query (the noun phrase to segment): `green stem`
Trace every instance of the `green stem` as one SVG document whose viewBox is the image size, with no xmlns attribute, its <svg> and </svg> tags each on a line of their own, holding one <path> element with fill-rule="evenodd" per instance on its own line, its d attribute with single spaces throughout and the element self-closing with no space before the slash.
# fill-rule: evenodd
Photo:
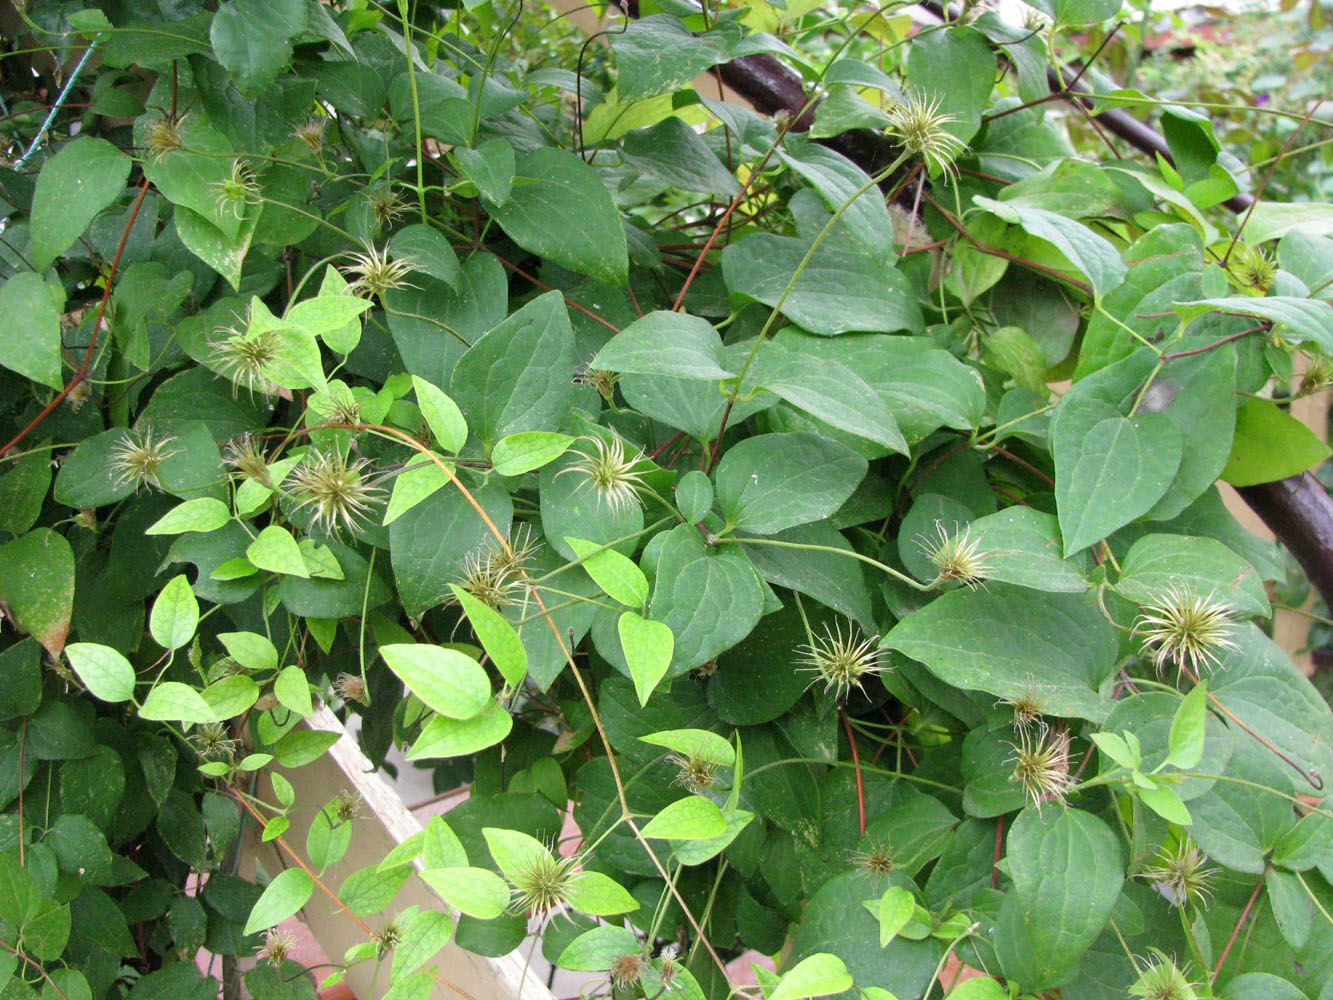
<svg viewBox="0 0 1333 1000">
<path fill-rule="evenodd" d="M 766 538 L 732 537 L 714 539 L 714 544 L 765 545 L 804 550 L 821 551 L 859 560 L 873 566 L 914 589 L 925 592 L 936 590 L 935 582 L 922 584 L 911 577 L 879 561 L 852 550 L 809 543 L 798 543 Z"/>
<path fill-rule="evenodd" d="M 403 28 L 403 33 L 413 111 L 413 118 L 415 134 L 415 153 L 417 180 L 417 191 L 422 223 L 429 224 L 425 200 L 423 165 L 425 153 L 424 149 L 417 81 L 415 74 L 415 62 L 411 38 L 412 30 L 408 0 L 398 0 L 398 9 Z"/>
</svg>

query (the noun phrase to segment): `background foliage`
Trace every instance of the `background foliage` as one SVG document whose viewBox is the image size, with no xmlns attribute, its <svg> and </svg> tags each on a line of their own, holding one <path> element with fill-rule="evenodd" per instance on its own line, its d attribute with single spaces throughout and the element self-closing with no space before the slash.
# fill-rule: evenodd
<svg viewBox="0 0 1333 1000">
<path fill-rule="evenodd" d="M 312 995 L 273 927 L 307 905 L 339 905 L 368 935 L 336 967 L 374 963 L 382 996 L 422 997 L 448 975 L 441 948 L 505 955 L 537 920 L 544 955 L 620 997 L 726 997 L 725 962 L 749 948 L 779 957 L 754 990 L 778 1000 L 856 992 L 870 1000 L 943 995 L 957 961 L 986 974 L 950 996 L 1331 997 L 1333 826 L 1323 786 L 1333 767 L 1329 708 L 1264 632 L 1280 558 L 1230 518 L 1215 484 L 1269 482 L 1319 463 L 1328 450 L 1285 412 L 1288 398 L 1326 387 L 1333 346 L 1333 208 L 1274 199 L 1322 197 L 1324 183 L 1286 143 L 1307 108 L 1238 108 L 1236 90 L 1168 105 L 1093 74 L 1085 83 L 1102 107 L 1152 108 L 1173 153 L 1154 162 L 1102 144 L 1089 121 L 1047 102 L 1046 67 L 1119 12 L 1118 0 L 1041 0 L 1020 29 L 979 6 L 921 31 L 900 10 L 764 3 L 715 10 L 659 1 L 587 44 L 550 13 L 527 6 L 129 0 L 94 8 L 52 1 L 18 11 L 4 67 L 10 166 L 3 168 L 0 523 L 0 977 L 6 997 L 212 997 L 218 988 L 194 956 L 264 957 L 244 980 L 257 998 Z M 244 825 L 281 839 L 298 796 L 299 774 L 330 742 L 300 725 L 320 699 L 350 718 L 377 763 L 397 744 L 444 789 L 470 784 L 470 799 L 389 856 L 330 887 L 320 878 L 356 836 L 356 802 L 334 794 L 288 867 L 251 884 L 234 874 Z M 753 54 L 777 54 L 822 98 L 811 116 L 771 118 L 691 89 L 697 74 Z M 437 911 L 394 906 L 408 878 L 423 878 L 444 901 Z M 872 143 L 875 175 L 832 147 L 849 138 Z M 1246 190 L 1261 198 L 1241 222 L 1221 205 Z M 1280 165 L 1270 190 L 1246 155 Z M 570 810 L 582 843 L 556 844 Z"/>
</svg>

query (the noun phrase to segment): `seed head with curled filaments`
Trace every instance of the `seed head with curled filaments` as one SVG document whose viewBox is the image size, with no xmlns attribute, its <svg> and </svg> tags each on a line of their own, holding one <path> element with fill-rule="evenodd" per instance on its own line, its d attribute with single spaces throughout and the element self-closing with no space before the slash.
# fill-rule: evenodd
<svg viewBox="0 0 1333 1000">
<path fill-rule="evenodd" d="M 618 990 L 629 990 L 638 984 L 648 966 L 647 962 L 641 953 L 630 953 L 618 956 L 613 962 L 610 969 L 610 977 L 613 987 Z"/>
<path fill-rule="evenodd" d="M 1153 883 L 1158 892 L 1174 906 L 1181 907 L 1188 903 L 1206 907 L 1211 900 L 1216 869 L 1206 867 L 1208 858 L 1188 836 L 1182 834 L 1179 841 L 1172 847 L 1164 847 L 1155 858 L 1156 863 L 1144 869 L 1140 876 Z"/>
<path fill-rule="evenodd" d="M 248 434 L 246 434 L 226 447 L 225 463 L 246 479 L 267 487 L 272 487 L 272 479 L 267 461 L 267 456 L 261 443 Z"/>
<path fill-rule="evenodd" d="M 186 144 L 182 132 L 185 116 L 167 113 L 150 123 L 145 138 L 145 144 L 151 159 L 158 160 L 169 152 L 186 149 Z"/>
<path fill-rule="evenodd" d="M 1063 803 L 1072 783 L 1069 771 L 1070 737 L 1068 730 L 1062 727 L 1055 730 L 1043 723 L 1034 729 L 1030 727 L 1017 730 L 1019 743 L 1010 744 L 1015 753 L 1007 761 L 1015 766 L 1009 781 L 1019 784 L 1027 797 L 1039 811 L 1045 803 L 1056 802 Z"/>
<path fill-rule="evenodd" d="M 719 767 L 715 762 L 702 757 L 677 752 L 673 752 L 665 758 L 666 762 L 677 769 L 677 773 L 671 784 L 678 784 L 692 794 L 699 794 L 718 785 L 717 773 Z"/>
<path fill-rule="evenodd" d="M 597 436 L 589 436 L 582 439 L 591 443 L 593 454 L 579 453 L 579 457 L 555 476 L 572 474 L 581 479 L 580 487 L 589 485 L 596 495 L 598 504 L 605 502 L 613 513 L 618 513 L 633 505 L 642 506 L 638 491 L 645 485 L 643 479 L 644 473 L 635 468 L 644 457 L 637 451 L 627 456 L 622 438 L 613 434 L 608 442 Z"/>
<path fill-rule="evenodd" d="M 575 385 L 584 385 L 594 387 L 606 402 L 613 402 L 615 393 L 615 388 L 620 380 L 620 375 L 612 371 L 592 368 L 589 363 L 579 365 L 572 380 Z"/>
<path fill-rule="evenodd" d="M 993 571 L 978 541 L 971 538 L 969 526 L 951 533 L 945 528 L 943 521 L 936 520 L 936 538 L 922 536 L 917 540 L 927 558 L 937 569 L 937 583 L 957 583 L 972 589 L 980 586 Z"/>
<path fill-rule="evenodd" d="M 235 158 L 227 178 L 210 184 L 210 191 L 214 194 L 218 213 L 230 213 L 235 219 L 240 220 L 249 206 L 260 202 L 262 198 L 260 187 L 249 167 L 239 158 Z"/>
<path fill-rule="evenodd" d="M 355 535 L 361 528 L 360 522 L 384 491 L 366 480 L 364 471 L 370 462 L 363 457 L 349 464 L 345 455 L 338 451 L 311 451 L 302 463 L 291 472 L 288 480 L 296 499 L 296 509 L 310 509 L 313 522 L 330 535 L 337 535 L 343 528 Z"/>
<path fill-rule="evenodd" d="M 857 869 L 871 875 L 880 876 L 888 876 L 893 872 L 895 863 L 892 852 L 888 844 L 880 842 L 872 842 L 863 849 L 853 852 L 850 859 Z"/>
<path fill-rule="evenodd" d="M 1013 697 L 1001 698 L 996 704 L 1011 707 L 1013 714 L 1013 728 L 1018 729 L 1025 729 L 1040 722 L 1047 703 L 1046 694 L 1036 682 L 1030 678 Z"/>
<path fill-rule="evenodd" d="M 565 903 L 578 875 L 578 857 L 562 857 L 554 850 L 548 848 L 541 851 L 532 851 L 525 858 L 522 870 L 510 874 L 511 894 L 511 912 L 540 916 Z"/>
<path fill-rule="evenodd" d="M 1143 637 L 1146 651 L 1160 674 L 1167 663 L 1199 673 L 1204 669 L 1218 666 L 1222 655 L 1239 648 L 1232 636 L 1235 624 L 1234 613 L 1229 606 L 1210 595 L 1206 598 L 1172 585 L 1156 602 L 1143 606 L 1133 628 L 1133 632 Z"/>
<path fill-rule="evenodd" d="M 351 262 L 346 269 L 356 279 L 350 284 L 351 293 L 366 297 L 382 297 L 385 292 L 410 286 L 407 280 L 408 275 L 418 269 L 416 261 L 405 257 L 390 258 L 388 247 L 379 251 L 370 243 L 364 243 L 362 252 L 347 254 Z"/>
<path fill-rule="evenodd" d="M 890 122 L 886 131 L 901 142 L 906 152 L 921 157 L 931 174 L 950 171 L 954 162 L 966 149 L 966 144 L 943 127 L 959 120 L 951 114 L 940 112 L 940 99 L 931 100 L 915 90 L 908 94 L 906 102 L 898 102 L 889 112 Z"/>
<path fill-rule="evenodd" d="M 304 142 L 313 154 L 317 155 L 321 152 L 328 123 L 328 118 L 313 116 L 305 121 L 294 130 L 292 136 Z"/>
<path fill-rule="evenodd" d="M 130 433 L 109 452 L 108 461 L 117 485 L 133 484 L 135 491 L 144 486 L 161 486 L 159 476 L 162 464 L 169 458 L 177 454 L 179 450 L 168 450 L 166 446 L 177 439 L 170 437 L 154 440 L 152 427 Z"/>
<path fill-rule="evenodd" d="M 274 395 L 280 390 L 272 376 L 275 367 L 280 359 L 282 347 L 278 329 L 262 329 L 253 333 L 238 329 L 226 329 L 210 349 L 210 359 L 233 383 L 233 396 L 237 395 L 240 388 L 245 388 L 250 397 L 257 391 L 262 395 Z"/>
<path fill-rule="evenodd" d="M 863 691 L 864 680 L 884 671 L 883 658 L 886 652 L 876 646 L 879 637 L 862 638 L 850 621 L 845 638 L 840 621 L 832 629 L 826 623 L 823 636 L 812 636 L 812 643 L 797 648 L 797 652 L 805 655 L 798 662 L 806 665 L 798 669 L 816 674 L 811 683 L 823 682 L 826 690 L 836 692 L 836 700 L 844 702 L 853 687 Z"/>
<path fill-rule="evenodd" d="M 296 947 L 296 939 L 291 933 L 277 928 L 270 928 L 266 934 L 264 947 L 259 953 L 258 957 L 266 961 L 275 968 L 279 968 L 294 954 Z"/>
<path fill-rule="evenodd" d="M 1195 984 L 1191 983 L 1186 973 L 1162 952 L 1154 947 L 1149 949 L 1155 955 L 1149 961 L 1136 981 L 1128 990 L 1130 996 L 1143 1000 L 1198 1000 Z"/>
</svg>

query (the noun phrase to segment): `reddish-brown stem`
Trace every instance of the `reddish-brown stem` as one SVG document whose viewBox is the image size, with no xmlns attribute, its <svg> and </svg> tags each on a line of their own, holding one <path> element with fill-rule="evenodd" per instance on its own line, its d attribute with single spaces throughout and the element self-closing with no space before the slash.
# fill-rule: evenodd
<svg viewBox="0 0 1333 1000">
<path fill-rule="evenodd" d="M 839 711 L 850 746 L 854 767 L 857 791 L 859 830 L 860 836 L 864 837 L 866 830 L 866 811 L 863 778 L 857 742 L 847 714 L 844 708 L 840 706 Z"/>
<path fill-rule="evenodd" d="M 1271 862 L 1266 866 L 1260 879 L 1238 919 L 1223 949 L 1216 965 L 1210 977 L 1210 985 L 1215 983 L 1226 960 L 1266 881 L 1267 876 L 1272 867 Z"/>
<path fill-rule="evenodd" d="M 540 288 L 549 291 L 553 290 L 551 286 L 544 283 L 503 258 L 496 255 L 496 259 L 504 266 L 516 274 Z M 571 307 L 607 327 L 616 333 L 622 332 L 616 326 L 565 295 L 565 302 Z"/>
<path fill-rule="evenodd" d="M 29 964 L 40 973 L 54 992 L 63 1000 L 68 1000 L 67 996 L 54 982 L 41 964 L 25 954 L 17 948 L 0 938 L 0 945 L 10 952 Z"/>
<path fill-rule="evenodd" d="M 105 286 L 83 361 L 78 370 L 66 385 L 18 434 L 0 449 L 0 458 L 6 454 L 18 444 L 54 411 L 86 377 L 98 342 L 98 336 L 112 292 L 113 283 L 120 261 L 148 189 L 149 182 L 146 177 L 140 185 L 140 190 L 119 243 L 109 271 L 105 279 Z"/>
<path fill-rule="evenodd" d="M 1265 330 L 1266 326 L 1260 325 L 1220 339 L 1203 347 L 1164 355 L 1162 360 L 1166 361 L 1206 352 L 1228 343 L 1257 332 Z"/>
<path fill-rule="evenodd" d="M 1054 480 L 1044 472 L 1035 466 L 1004 448 L 997 445 L 993 445 L 992 450 L 1031 472 L 1048 485 L 1054 485 Z"/>
<path fill-rule="evenodd" d="M 676 433 L 669 438 L 662 444 L 645 456 L 655 461 L 666 449 L 685 436 L 685 432 L 681 431 Z"/>
</svg>

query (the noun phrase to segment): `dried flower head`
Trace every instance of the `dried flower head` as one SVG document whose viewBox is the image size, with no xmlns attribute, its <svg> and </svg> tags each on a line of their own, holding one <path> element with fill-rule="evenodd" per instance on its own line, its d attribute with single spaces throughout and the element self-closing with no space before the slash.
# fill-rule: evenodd
<svg viewBox="0 0 1333 1000">
<path fill-rule="evenodd" d="M 678 964 L 679 948 L 674 944 L 670 944 L 663 947 L 659 955 L 660 968 L 658 972 L 663 986 L 670 986 L 675 977 L 678 970 Z"/>
<path fill-rule="evenodd" d="M 1168 662 L 1196 672 L 1219 665 L 1221 656 L 1240 647 L 1231 637 L 1235 622 L 1232 608 L 1211 596 L 1203 597 L 1173 585 L 1154 603 L 1143 606 L 1134 626 L 1134 632 L 1143 636 L 1146 651 L 1160 673 Z"/>
<path fill-rule="evenodd" d="M 369 705 L 365 681 L 359 676 L 343 672 L 339 674 L 332 686 L 334 694 L 343 701 L 354 701 L 364 705 Z"/>
<path fill-rule="evenodd" d="M 347 254 L 352 263 L 345 270 L 355 277 L 350 286 L 353 294 L 369 297 L 382 297 L 387 291 L 411 286 L 407 281 L 407 276 L 417 269 L 416 261 L 406 257 L 390 258 L 388 247 L 378 251 L 373 244 L 366 242 L 363 246 L 363 252 Z"/>
<path fill-rule="evenodd" d="M 401 216 L 409 206 L 386 181 L 369 187 L 366 192 L 367 203 L 376 222 L 382 226 L 387 225 Z"/>
<path fill-rule="evenodd" d="M 608 402 L 612 402 L 615 394 L 615 388 L 620 379 L 620 375 L 612 371 L 592 368 L 589 363 L 584 363 L 578 366 L 572 380 L 575 385 L 584 385 L 593 387 Z"/>
<path fill-rule="evenodd" d="M 852 853 L 851 860 L 856 868 L 868 874 L 875 876 L 888 876 L 894 870 L 894 859 L 889 845 L 880 841 L 872 841 L 867 846 Z"/>
<path fill-rule="evenodd" d="M 483 546 L 467 553 L 462 560 L 457 585 L 474 598 L 492 609 L 498 610 L 504 606 L 519 603 L 524 587 L 522 577 L 508 568 L 506 554 L 500 549 L 488 546 Z M 447 605 L 456 602 L 452 594 L 445 597 L 443 603 Z"/>
<path fill-rule="evenodd" d="M 350 464 L 343 452 L 312 450 L 301 464 L 292 471 L 288 479 L 297 500 L 296 509 L 310 509 L 314 523 L 327 534 L 336 535 L 343 529 L 354 535 L 362 529 L 361 521 L 384 491 L 366 479 L 364 472 L 370 462 L 361 457 Z"/>
<path fill-rule="evenodd" d="M 150 124 L 145 137 L 145 144 L 150 156 L 155 160 L 173 151 L 186 149 L 186 144 L 181 131 L 186 116 L 165 113 Z"/>
<path fill-rule="evenodd" d="M 622 439 L 613 433 L 608 442 L 597 436 L 582 438 L 592 445 L 592 454 L 579 452 L 579 457 L 558 473 L 557 477 L 571 473 L 582 480 L 580 487 L 587 485 L 592 487 L 599 506 L 604 501 L 613 513 L 618 513 L 632 506 L 642 506 L 638 491 L 643 485 L 643 473 L 635 468 L 644 457 L 637 450 L 627 457 Z"/>
<path fill-rule="evenodd" d="M 1316 354 L 1309 356 L 1298 390 L 1299 396 L 1307 396 L 1333 387 L 1333 362 L 1324 356 Z"/>
<path fill-rule="evenodd" d="M 228 177 L 210 185 L 219 213 L 230 213 L 238 220 L 242 218 L 248 206 L 259 203 L 262 199 L 261 190 L 250 169 L 240 157 L 233 160 Z"/>
<path fill-rule="evenodd" d="M 306 120 L 293 131 L 292 136 L 305 142 L 313 154 L 318 156 L 322 149 L 325 134 L 329 120 L 323 117 L 313 116 Z"/>
<path fill-rule="evenodd" d="M 806 665 L 798 669 L 816 673 L 812 683 L 824 682 L 826 691 L 833 691 L 837 700 L 843 703 L 853 687 L 863 691 L 864 680 L 883 671 L 884 650 L 877 647 L 878 636 L 863 638 L 849 621 L 847 633 L 844 638 L 841 621 L 832 628 L 825 624 L 823 636 L 812 636 L 811 644 L 798 647 L 797 652 L 805 655 L 798 662 Z"/>
<path fill-rule="evenodd" d="M 509 874 L 512 895 L 511 910 L 517 913 L 529 913 L 535 916 L 540 916 L 555 908 L 564 905 L 577 877 L 578 857 L 563 857 L 554 850 L 543 845 L 541 850 L 532 850 L 525 854 L 521 868 Z"/>
<path fill-rule="evenodd" d="M 1253 295 L 1265 295 L 1277 276 L 1277 265 L 1262 248 L 1248 243 L 1238 246 L 1227 269 L 1236 285 L 1241 289 Z"/>
<path fill-rule="evenodd" d="M 245 479 L 255 482 L 263 486 L 271 488 L 273 484 L 267 461 L 267 456 L 260 442 L 247 433 L 229 445 L 226 452 L 225 462 Z"/>
<path fill-rule="evenodd" d="M 488 558 L 494 570 L 514 578 L 516 584 L 521 584 L 527 573 L 527 567 L 540 548 L 540 543 L 534 539 L 531 524 L 521 523 L 510 532 L 507 548 L 496 544 L 489 549 Z"/>
<path fill-rule="evenodd" d="M 1154 956 L 1148 963 L 1137 980 L 1128 989 L 1130 996 L 1144 1000 L 1199 1000 L 1195 987 L 1184 971 L 1177 967 L 1174 962 L 1158 949 L 1150 948 Z"/>
<path fill-rule="evenodd" d="M 944 128 L 958 119 L 951 114 L 940 112 L 940 99 L 930 100 L 920 93 L 912 90 L 908 95 L 905 103 L 897 103 L 889 112 L 891 121 L 887 129 L 888 133 L 900 141 L 907 152 L 922 157 L 930 174 L 951 171 L 954 162 L 966 149 L 966 144 Z"/>
<path fill-rule="evenodd" d="M 378 931 L 373 934 L 377 947 L 378 956 L 382 958 L 399 945 L 402 940 L 402 930 L 396 918 L 387 921 Z"/>
<path fill-rule="evenodd" d="M 1208 858 L 1188 836 L 1183 834 L 1173 846 L 1164 845 L 1155 859 L 1155 864 L 1144 869 L 1140 876 L 1153 883 L 1158 892 L 1176 907 L 1192 904 L 1206 907 L 1211 900 L 1216 869 L 1206 867 Z"/>
<path fill-rule="evenodd" d="M 233 397 L 244 386 L 251 398 L 257 390 L 262 396 L 276 394 L 279 388 L 273 377 L 275 368 L 281 357 L 282 349 L 279 331 L 275 329 L 262 329 L 252 332 L 235 328 L 221 330 L 222 337 L 213 343 L 210 350 L 210 361 L 233 382 Z"/>
<path fill-rule="evenodd" d="M 1070 737 L 1068 730 L 1062 726 L 1054 729 L 1043 723 L 1035 727 L 1018 729 L 1018 743 L 1010 744 L 1015 754 L 1006 761 L 1015 765 L 1010 781 L 1019 784 L 1026 795 L 1038 810 L 1047 802 L 1064 802 L 1071 784 L 1069 769 Z"/>
<path fill-rule="evenodd" d="M 936 584 L 957 583 L 972 589 L 980 586 L 993 571 L 980 547 L 980 543 L 970 537 L 970 525 L 951 533 L 945 528 L 943 520 L 936 520 L 936 538 L 921 536 L 917 541 L 927 558 L 937 569 Z"/>
<path fill-rule="evenodd" d="M 1014 697 L 1000 699 L 996 704 L 1009 706 L 1013 712 L 1013 726 L 1017 729 L 1024 729 L 1040 721 L 1047 702 L 1044 691 L 1030 678 Z"/>
<path fill-rule="evenodd" d="M 293 934 L 278 928 L 270 928 L 266 934 L 264 947 L 259 954 L 260 958 L 267 961 L 272 967 L 280 967 L 294 954 L 296 946 L 296 940 Z"/>
<path fill-rule="evenodd" d="M 159 475 L 163 462 L 178 453 L 178 450 L 167 450 L 167 445 L 177 439 L 170 437 L 154 440 L 152 427 L 129 433 L 109 453 L 110 470 L 114 474 L 117 485 L 133 484 L 135 491 L 144 486 L 161 486 Z"/>
<path fill-rule="evenodd" d="M 92 395 L 92 385 L 86 378 L 74 385 L 69 391 L 65 399 L 65 404 L 69 406 L 71 410 L 77 412 Z"/>
<path fill-rule="evenodd" d="M 360 814 L 360 810 L 363 803 L 362 797 L 357 792 L 345 789 L 337 794 L 330 804 L 330 814 L 337 825 L 355 820 Z"/>
<path fill-rule="evenodd" d="M 677 773 L 671 784 L 678 784 L 692 794 L 697 794 L 717 786 L 718 782 L 717 774 L 718 766 L 715 762 L 695 755 L 673 752 L 666 757 L 666 762 L 677 769 Z"/>
<path fill-rule="evenodd" d="M 632 953 L 619 955 L 613 962 L 609 971 L 612 985 L 617 990 L 629 990 L 639 983 L 647 967 L 647 962 L 641 953 Z"/>
<path fill-rule="evenodd" d="M 201 724 L 187 737 L 200 759 L 207 761 L 214 760 L 231 760 L 240 743 L 231 737 L 225 724 L 218 722 Z"/>
</svg>

